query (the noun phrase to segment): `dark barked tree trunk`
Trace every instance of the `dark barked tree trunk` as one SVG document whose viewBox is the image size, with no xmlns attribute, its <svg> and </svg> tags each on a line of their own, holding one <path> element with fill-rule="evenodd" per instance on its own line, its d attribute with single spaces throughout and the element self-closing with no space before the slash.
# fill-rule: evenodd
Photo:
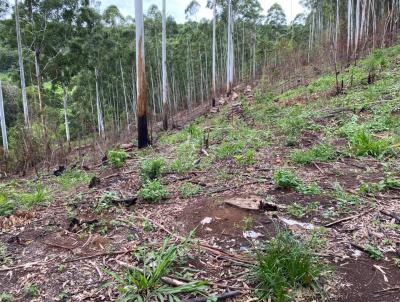
<svg viewBox="0 0 400 302">
<path fill-rule="evenodd" d="M 145 148 L 150 145 L 148 133 L 147 112 L 146 86 L 145 75 L 144 41 L 143 13 L 143 0 L 135 0 L 135 10 L 136 32 L 136 57 L 137 79 L 137 112 L 138 134 L 138 149 Z"/>
</svg>

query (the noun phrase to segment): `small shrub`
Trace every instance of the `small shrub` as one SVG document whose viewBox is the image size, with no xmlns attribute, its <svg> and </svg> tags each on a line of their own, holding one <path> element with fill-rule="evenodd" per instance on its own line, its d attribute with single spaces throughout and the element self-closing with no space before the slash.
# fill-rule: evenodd
<svg viewBox="0 0 400 302">
<path fill-rule="evenodd" d="M 188 182 L 183 184 L 182 184 L 179 189 L 180 195 L 181 197 L 186 199 L 189 198 L 193 197 L 197 195 L 203 191 L 202 187 L 198 185 Z"/>
<path fill-rule="evenodd" d="M 381 69 L 382 69 L 387 66 L 387 61 L 383 52 L 383 50 L 379 49 L 377 49 L 373 51 L 373 52 L 364 62 L 368 72 L 368 83 L 371 84 L 375 82 L 376 74 L 380 68 Z"/>
<path fill-rule="evenodd" d="M 281 189 L 293 189 L 302 194 L 307 195 L 316 195 L 321 193 L 321 191 L 317 184 L 306 185 L 300 180 L 298 178 L 292 171 L 288 170 L 281 169 L 281 170 L 276 171 L 273 178 L 276 186 Z"/>
<path fill-rule="evenodd" d="M 293 216 L 297 218 L 301 218 L 305 217 L 314 211 L 316 211 L 317 210 L 319 206 L 319 202 L 312 202 L 305 206 L 297 203 L 292 204 L 288 209 L 288 213 Z"/>
<path fill-rule="evenodd" d="M 296 189 L 297 192 L 306 195 L 317 195 L 321 194 L 321 190 L 319 186 L 315 183 L 313 183 L 309 185 L 303 184 L 305 183 L 300 183 Z"/>
<path fill-rule="evenodd" d="M 243 154 L 238 155 L 234 156 L 236 162 L 241 165 L 244 166 L 249 166 L 255 164 L 255 162 L 256 162 L 254 158 L 255 154 L 255 151 L 251 149 L 249 150 L 248 150 Z"/>
<path fill-rule="evenodd" d="M 165 167 L 165 160 L 161 158 L 157 158 L 159 159 L 143 159 L 140 163 L 140 178 L 142 183 L 145 183 L 146 181 L 150 181 L 154 180 L 159 179 L 164 171 Z"/>
<path fill-rule="evenodd" d="M 338 208 L 343 211 L 347 211 L 348 206 L 358 206 L 362 203 L 360 199 L 356 196 L 352 194 L 346 192 L 339 183 L 335 183 L 333 187 L 334 191 L 334 197 L 336 200 Z"/>
<path fill-rule="evenodd" d="M 335 158 L 335 153 L 336 153 L 332 146 L 325 144 L 322 144 L 315 146 L 311 149 L 306 151 L 296 151 L 291 154 L 291 160 L 298 164 L 307 165 L 316 162 L 326 162 Z"/>
<path fill-rule="evenodd" d="M 295 189 L 299 186 L 300 182 L 300 181 L 294 173 L 288 170 L 278 170 L 274 175 L 274 182 L 277 187 L 281 189 Z"/>
<path fill-rule="evenodd" d="M 128 153 L 124 151 L 114 151 L 112 150 L 108 152 L 108 159 L 111 164 L 113 168 L 118 168 L 116 169 L 123 167 L 128 157 Z"/>
<path fill-rule="evenodd" d="M 141 188 L 138 192 L 138 196 L 143 200 L 153 202 L 159 202 L 164 199 L 167 198 L 169 193 L 167 189 L 163 186 L 159 180 L 148 180 Z"/>
<path fill-rule="evenodd" d="M 379 260 L 383 259 L 384 255 L 383 253 L 378 247 L 368 244 L 365 248 L 365 250 L 369 255 L 372 259 L 379 261 Z"/>
<path fill-rule="evenodd" d="M 106 210 L 111 208 L 113 205 L 112 203 L 113 201 L 118 199 L 118 197 L 116 193 L 114 192 L 105 192 L 96 203 L 93 204 L 94 210 L 95 212 L 99 214 Z"/>
<path fill-rule="evenodd" d="M 254 271 L 254 276 L 256 287 L 256 293 L 261 301 L 267 301 L 270 297 L 274 301 L 282 302 L 290 300 L 294 294 L 294 291 L 303 288 L 319 287 L 319 278 L 326 269 L 317 258 L 313 256 L 312 252 L 306 244 L 297 240 L 288 231 L 279 231 L 276 237 L 267 245 L 263 251 L 257 254 L 257 264 Z"/>
</svg>

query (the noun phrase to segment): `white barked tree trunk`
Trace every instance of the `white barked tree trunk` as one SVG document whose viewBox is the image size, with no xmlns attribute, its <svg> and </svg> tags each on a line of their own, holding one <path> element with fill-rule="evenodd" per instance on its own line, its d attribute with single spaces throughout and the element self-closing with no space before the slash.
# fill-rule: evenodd
<svg viewBox="0 0 400 302">
<path fill-rule="evenodd" d="M 5 152 L 6 156 L 7 156 L 9 152 L 8 143 L 7 133 L 5 117 L 4 104 L 4 102 L 2 90 L 2 83 L 0 80 L 0 123 L 2 134 L 3 148 Z"/>
</svg>

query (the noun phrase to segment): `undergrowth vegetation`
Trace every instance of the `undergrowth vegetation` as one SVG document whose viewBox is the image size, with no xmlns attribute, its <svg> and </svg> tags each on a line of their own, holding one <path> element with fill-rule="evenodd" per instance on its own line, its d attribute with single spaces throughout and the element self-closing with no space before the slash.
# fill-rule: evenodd
<svg viewBox="0 0 400 302">
<path fill-rule="evenodd" d="M 67 191 L 73 188 L 78 185 L 85 185 L 89 184 L 91 177 L 89 174 L 82 170 L 76 169 L 69 169 L 57 178 L 57 182 L 62 188 L 62 189 Z"/>
<path fill-rule="evenodd" d="M 30 210 L 36 207 L 46 205 L 51 199 L 51 194 L 47 188 L 41 183 L 26 182 L 23 186 L 10 184 L 6 185 L 0 185 L 2 190 L 0 194 L 0 216 L 9 216 L 13 214 L 16 210 Z"/>
<path fill-rule="evenodd" d="M 187 283 L 173 287 L 162 282 L 163 278 L 175 272 L 178 262 L 182 256 L 182 251 L 187 249 L 187 241 L 179 245 L 171 244 L 170 239 L 166 239 L 159 250 L 152 250 L 146 247 L 138 250 L 134 256 L 141 268 L 137 267 L 128 268 L 122 276 L 114 272 L 108 272 L 118 285 L 118 289 L 120 293 L 120 301 L 180 301 L 179 296 L 183 294 L 188 294 L 196 295 L 203 294 L 208 287 L 207 282 L 201 281 Z"/>
<path fill-rule="evenodd" d="M 112 150 L 108 152 L 107 157 L 112 167 L 117 169 L 123 167 L 128 157 L 128 153 L 125 151 L 118 151 Z"/>
<path fill-rule="evenodd" d="M 253 275 L 256 286 L 256 293 L 261 301 L 265 301 L 270 300 L 279 302 L 290 301 L 298 292 L 296 291 L 306 288 L 310 288 L 318 290 L 320 287 L 320 279 L 327 270 L 327 267 L 320 263 L 317 257 L 313 256 L 312 250 L 304 243 L 296 239 L 287 231 L 279 231 L 275 238 L 268 243 L 263 250 L 257 253 L 257 264 L 254 270 Z"/>
</svg>

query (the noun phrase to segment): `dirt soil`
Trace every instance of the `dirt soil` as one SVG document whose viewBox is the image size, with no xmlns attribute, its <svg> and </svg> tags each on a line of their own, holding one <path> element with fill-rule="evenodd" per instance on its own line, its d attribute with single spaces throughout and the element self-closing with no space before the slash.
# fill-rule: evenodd
<svg viewBox="0 0 400 302">
<path fill-rule="evenodd" d="M 330 266 L 333 272 L 324 283 L 326 295 L 325 301 L 344 302 L 400 302 L 400 269 L 394 263 L 394 258 L 400 256 L 400 237 L 398 225 L 392 217 L 382 214 L 382 210 L 400 213 L 400 199 L 399 190 L 380 193 L 373 197 L 365 196 L 361 205 L 342 212 L 337 211 L 337 202 L 328 194 L 313 196 L 305 195 L 289 190 L 280 190 L 275 187 L 272 180 L 273 170 L 284 165 L 288 150 L 270 145 L 257 154 L 257 164 L 248 168 L 236 168 L 228 161 L 222 161 L 208 168 L 183 175 L 170 173 L 162 178 L 162 182 L 170 191 L 170 198 L 158 204 L 150 204 L 139 201 L 131 205 L 119 204 L 100 210 L 102 196 L 108 192 L 118 192 L 120 199 L 135 197 L 139 188 L 138 159 L 134 152 L 123 169 L 115 170 L 101 164 L 100 157 L 97 164 L 89 167 L 90 173 L 99 177 L 102 183 L 93 190 L 82 184 L 64 193 L 56 183 L 56 177 L 49 175 L 44 180 L 45 184 L 52 189 L 53 202 L 49 206 L 26 212 L 20 212 L 8 218 L 0 218 L 0 242 L 7 247 L 7 263 L 0 262 L 0 292 L 12 293 L 15 301 L 115 301 L 119 294 L 112 286 L 103 286 L 112 279 L 107 271 L 121 272 L 124 268 L 121 263 L 132 263 L 131 253 L 145 246 L 159 247 L 165 238 L 172 237 L 172 242 L 178 242 L 196 228 L 196 239 L 201 241 L 192 252 L 186 267 L 195 280 L 210 280 L 210 294 L 221 294 L 228 291 L 239 290 L 242 294 L 234 301 L 252 301 L 253 286 L 247 277 L 249 268 L 255 260 L 250 251 L 255 244 L 265 242 L 273 237 L 278 227 L 287 227 L 297 236 L 305 240 L 313 236 L 318 238 L 319 249 L 317 254 L 323 262 Z M 331 191 L 333 182 L 339 182 L 346 192 L 354 192 L 363 181 L 380 181 L 384 175 L 382 166 L 378 161 L 371 159 L 360 160 L 351 158 L 312 165 L 299 169 L 299 175 L 303 181 L 316 181 L 323 190 Z M 260 209 L 250 210 L 227 204 L 225 200 L 255 195 L 282 206 L 275 211 Z M 181 198 L 177 188 L 185 182 L 201 184 L 204 190 L 198 196 L 187 199 Z M 305 208 L 312 202 L 318 202 L 318 207 L 301 217 L 294 217 L 286 210 L 295 203 Z M 373 242 L 384 254 L 383 260 L 375 261 L 367 255 L 365 247 Z M 315 133 L 306 132 L 300 141 L 303 148 L 310 146 L 317 137 Z M 34 285 L 38 288 L 38 294 L 33 296 L 26 290 Z M 168 157 L 168 148 L 156 147 L 158 152 Z M 229 178 L 220 179 L 217 172 L 225 171 Z M 304 297 L 301 301 L 324 301 L 314 298 Z M 221 108 L 232 104 L 235 100 L 231 100 Z M 302 222 L 312 227 L 311 232 Z M 338 216 L 329 216 L 334 211 Z M 286 225 L 289 220 L 295 224 Z"/>
</svg>

